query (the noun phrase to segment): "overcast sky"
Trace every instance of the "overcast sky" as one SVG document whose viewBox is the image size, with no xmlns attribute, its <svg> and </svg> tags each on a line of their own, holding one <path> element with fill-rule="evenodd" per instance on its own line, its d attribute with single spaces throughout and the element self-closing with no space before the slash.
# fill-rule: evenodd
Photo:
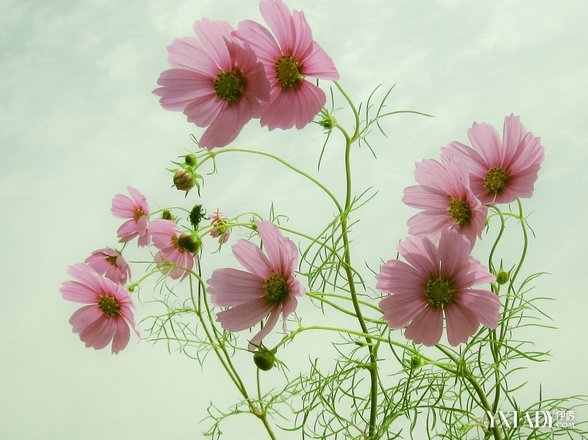
<svg viewBox="0 0 588 440">
<path fill-rule="evenodd" d="M 194 192 L 186 199 L 170 187 L 170 174 L 164 169 L 191 144 L 189 134 L 201 135 L 203 130 L 188 124 L 182 114 L 163 111 L 152 94 L 159 72 L 167 68 L 165 47 L 176 37 L 192 35 L 192 22 L 203 17 L 228 20 L 234 26 L 243 19 L 261 20 L 255 0 L 166 1 L 62 0 L 50 1 L 0 0 L 0 188 L 3 297 L 1 310 L 0 431 L 2 439 L 123 439 L 198 438 L 208 423 L 200 422 L 212 397 L 225 406 L 237 397 L 213 363 L 203 375 L 198 364 L 177 353 L 168 354 L 165 346 L 131 340 L 129 347 L 117 356 L 83 347 L 67 321 L 77 305 L 63 301 L 59 292 L 68 265 L 84 260 L 92 250 L 114 244 L 119 221 L 110 215 L 111 198 L 130 184 L 142 190 L 153 207 L 182 204 L 188 207 L 199 200 Z M 359 191 L 373 184 L 380 191 L 376 199 L 360 213 L 363 220 L 354 230 L 354 261 L 374 265 L 395 255 L 395 244 L 407 235 L 406 220 L 415 212 L 400 202 L 403 188 L 414 183 L 414 162 L 439 155 L 439 148 L 454 140 L 467 141 L 467 131 L 473 121 L 488 122 L 501 129 L 504 116 L 514 111 L 545 146 L 545 160 L 531 200 L 524 202 L 536 235 L 530 244 L 526 273 L 548 271 L 533 293 L 556 298 L 546 306 L 559 330 L 534 334 L 538 349 L 553 351 L 552 362 L 528 369 L 529 395 L 536 396 L 541 382 L 544 394 L 554 397 L 588 392 L 585 370 L 588 297 L 586 293 L 587 144 L 588 61 L 585 27 L 588 9 L 584 1 L 424 1 L 374 0 L 357 2 L 289 0 L 289 7 L 305 11 L 316 39 L 335 61 L 344 87 L 358 103 L 378 84 L 397 85 L 389 103 L 392 109 L 412 109 L 434 114 L 435 118 L 404 116 L 386 121 L 387 138 L 374 134 L 371 142 L 379 158 L 375 160 L 366 149 L 353 151 L 354 178 Z M 267 212 L 272 201 L 294 226 L 314 233 L 332 213 L 322 194 L 264 159 L 226 155 L 219 159 L 220 173 L 208 179 L 202 201 L 210 210 Z M 234 145 L 271 151 L 314 173 L 323 138 L 321 130 L 313 125 L 301 131 L 271 133 L 251 122 Z M 325 155 L 326 166 L 320 175 L 342 195 L 342 139 L 334 138 Z M 244 415 L 227 424 L 227 438 L 236 438 L 246 428 L 256 439 L 260 423 Z M 228 249 L 212 258 L 236 267 Z M 290 355 L 306 359 L 308 346 L 299 344 Z M 145 318 L 147 309 L 138 304 L 137 317 Z"/>
</svg>

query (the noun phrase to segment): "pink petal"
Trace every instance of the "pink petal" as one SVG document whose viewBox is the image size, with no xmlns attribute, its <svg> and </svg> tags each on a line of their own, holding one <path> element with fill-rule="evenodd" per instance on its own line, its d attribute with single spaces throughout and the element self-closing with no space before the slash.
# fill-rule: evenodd
<svg viewBox="0 0 588 440">
<path fill-rule="evenodd" d="M 194 26 L 194 30 L 204 48 L 210 55 L 220 69 L 224 71 L 228 71 L 232 70 L 231 59 L 224 39 L 231 40 L 232 27 L 225 21 L 205 19 L 195 22 Z"/>
<path fill-rule="evenodd" d="M 193 123 L 200 127 L 205 127 L 212 123 L 225 108 L 226 104 L 214 94 L 196 98 L 184 109 L 184 113 L 186 116 L 188 121 Z"/>
<path fill-rule="evenodd" d="M 216 76 L 218 70 L 218 66 L 214 59 L 205 50 L 197 39 L 189 37 L 176 39 L 167 49 L 169 62 L 172 68 L 183 69 L 194 71 L 212 78 Z"/>
<path fill-rule="evenodd" d="M 280 315 L 280 311 L 279 306 L 274 306 L 268 318 L 263 327 L 250 341 L 249 345 L 249 349 L 252 350 L 261 343 L 263 339 L 275 326 L 277 322 Z"/>
<path fill-rule="evenodd" d="M 446 193 L 438 189 L 428 186 L 421 185 L 408 187 L 404 191 L 404 195 L 402 199 L 403 203 L 415 208 L 424 209 L 436 209 L 447 210 L 448 206 L 448 197 Z"/>
<path fill-rule="evenodd" d="M 416 343 L 421 343 L 425 345 L 430 346 L 437 344 L 441 338 L 443 327 L 443 312 L 439 309 L 434 309 L 430 307 L 425 307 L 415 316 L 405 332 L 405 337 L 412 340 Z"/>
<path fill-rule="evenodd" d="M 459 303 L 474 313 L 478 320 L 485 326 L 491 328 L 496 328 L 500 317 L 500 301 L 497 295 L 490 291 L 474 289 L 468 289 L 459 297 Z"/>
<path fill-rule="evenodd" d="M 225 330 L 233 332 L 250 328 L 261 321 L 270 311 L 272 307 L 266 300 L 265 298 L 259 298 L 218 313 L 217 315 L 217 319 Z"/>
<path fill-rule="evenodd" d="M 291 272 L 292 260 L 291 249 L 286 243 L 284 238 L 279 231 L 276 225 L 269 221 L 258 221 L 256 223 L 259 234 L 273 272 L 285 274 Z"/>
<path fill-rule="evenodd" d="M 478 152 L 489 167 L 502 165 L 500 162 L 502 156 L 501 151 L 501 143 L 497 131 L 492 125 L 484 123 L 474 123 L 468 132 L 469 137 L 474 149 Z"/>
<path fill-rule="evenodd" d="M 238 30 L 232 34 L 237 38 L 250 44 L 257 56 L 264 64 L 268 65 L 270 74 L 277 58 L 281 57 L 281 52 L 277 43 L 272 35 L 266 28 L 259 24 L 250 20 L 246 20 L 239 23 Z"/>
<path fill-rule="evenodd" d="M 216 118 L 212 122 L 206 130 L 198 143 L 200 147 L 210 150 L 216 147 L 221 147 L 225 146 L 234 140 L 251 117 L 241 103 L 233 105 L 225 105 Z"/>
<path fill-rule="evenodd" d="M 263 287 L 264 280 L 259 277 L 248 272 L 230 268 L 216 269 L 208 281 L 208 287 L 207 291 L 211 295 L 212 303 L 218 306 L 236 306 L 256 299 L 263 298 L 265 294 Z"/>
<path fill-rule="evenodd" d="M 338 81 L 340 77 L 336 68 L 332 60 L 320 46 L 315 41 L 312 47 L 313 49 L 310 55 L 304 58 L 304 74 L 307 76 L 328 80 Z"/>
<path fill-rule="evenodd" d="M 126 347 L 130 339 L 130 332 L 128 324 L 121 317 L 115 320 L 116 329 L 115 327 L 114 336 L 112 342 L 112 353 L 117 354 Z"/>
<path fill-rule="evenodd" d="M 260 248 L 248 241 L 244 240 L 239 240 L 232 248 L 233 253 L 236 258 L 248 271 L 262 279 L 268 279 L 272 272 L 272 266 L 267 258 L 260 249 Z"/>
<path fill-rule="evenodd" d="M 262 0 L 260 3 L 260 10 L 263 17 L 276 36 L 283 53 L 287 53 L 292 52 L 295 42 L 294 36 L 295 32 L 291 15 L 286 5 L 280 0 Z"/>
<path fill-rule="evenodd" d="M 112 202 L 112 206 L 111 210 L 114 216 L 120 218 L 133 218 L 135 213 L 136 207 L 132 200 L 128 197 L 122 194 L 118 194 L 113 197 Z"/>
<path fill-rule="evenodd" d="M 193 71 L 178 69 L 172 69 L 162 72 L 157 82 L 161 87 L 153 91 L 154 94 L 161 97 L 160 103 L 165 109 L 175 111 L 182 111 L 195 99 L 205 97 L 209 99 L 214 98 L 213 80 L 209 77 Z"/>
<path fill-rule="evenodd" d="M 415 317 L 427 304 L 422 295 L 420 296 L 401 294 L 395 294 L 386 297 L 381 300 L 379 304 L 384 313 L 384 319 L 388 322 L 390 327 L 396 329 L 402 328 L 412 321 Z"/>
<path fill-rule="evenodd" d="M 104 315 L 97 305 L 91 305 L 85 306 L 75 311 L 70 318 L 68 322 L 72 325 L 74 333 L 80 333 L 96 321 L 104 316 Z"/>
<path fill-rule="evenodd" d="M 457 303 L 446 306 L 445 310 L 447 333 L 448 343 L 453 346 L 456 346 L 467 341 L 467 339 L 475 333 L 479 326 L 479 321 L 474 313 L 471 312 L 468 308 L 464 307 Z"/>
<path fill-rule="evenodd" d="M 390 260 L 383 266 L 380 274 L 376 276 L 377 282 L 376 288 L 380 290 L 392 293 L 405 294 L 418 296 L 423 294 L 423 286 L 425 282 L 425 276 L 416 269 L 399 260 Z"/>
<path fill-rule="evenodd" d="M 90 288 L 85 284 L 79 282 L 73 281 L 67 281 L 62 284 L 60 291 L 64 299 L 70 301 L 81 303 L 91 304 L 95 303 L 97 298 L 98 294 L 97 292 Z"/>
<path fill-rule="evenodd" d="M 103 349 L 112 340 L 115 329 L 114 319 L 107 317 L 103 315 L 103 316 L 85 328 L 79 335 L 81 340 L 85 343 L 87 347 L 92 347 L 96 349 Z"/>
</svg>

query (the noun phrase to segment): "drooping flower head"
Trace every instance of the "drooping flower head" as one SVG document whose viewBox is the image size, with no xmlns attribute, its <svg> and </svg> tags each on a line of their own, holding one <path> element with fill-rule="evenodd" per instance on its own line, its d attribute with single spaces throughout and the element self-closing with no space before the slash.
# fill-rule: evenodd
<svg viewBox="0 0 588 440">
<path fill-rule="evenodd" d="M 254 243 L 240 239 L 232 248 L 234 255 L 247 271 L 230 268 L 216 269 L 208 281 L 208 292 L 211 296 L 212 303 L 218 306 L 231 308 L 217 314 L 217 318 L 224 329 L 233 332 L 250 328 L 268 317 L 262 329 L 250 341 L 250 349 L 260 344 L 263 339 L 275 326 L 281 313 L 284 321 L 284 332 L 287 316 L 296 309 L 298 296 L 304 295 L 305 291 L 293 274 L 298 262 L 298 254 L 296 246 L 292 241 L 282 235 L 277 227 L 269 221 L 256 222 L 265 254 Z"/>
<path fill-rule="evenodd" d="M 198 38 L 178 38 L 168 47 L 169 61 L 172 68 L 161 73 L 157 83 L 162 87 L 154 90 L 154 94 L 161 97 L 160 102 L 165 109 L 175 111 L 183 111 L 189 121 L 200 127 L 208 127 L 199 141 L 199 146 L 209 149 L 226 146 L 236 138 L 245 124 L 252 118 L 260 117 L 260 101 L 267 101 L 269 97 L 269 86 L 262 64 L 258 62 L 255 54 L 248 45 L 238 41 L 230 35 L 233 30 L 229 24 L 223 21 L 202 19 L 194 24 L 194 30 Z"/>
<path fill-rule="evenodd" d="M 408 220 L 409 232 L 414 235 L 431 234 L 437 234 L 446 229 L 453 229 L 467 237 L 473 246 L 476 236 L 480 236 L 485 224 L 487 213 L 487 209 L 471 192 L 466 174 L 457 169 L 455 163 L 443 158 L 443 163 L 433 160 L 427 160 L 416 164 L 415 176 L 419 185 L 406 188 L 404 192 L 403 202 L 412 207 L 424 210 Z"/>
<path fill-rule="evenodd" d="M 471 245 L 465 237 L 452 230 L 447 229 L 441 233 L 438 246 L 425 236 L 411 236 L 398 246 L 399 253 L 409 264 L 396 260 L 386 262 L 377 278 L 377 288 L 391 294 L 380 301 L 380 306 L 384 313 L 384 318 L 394 330 L 408 326 L 404 334 L 406 338 L 429 346 L 437 344 L 441 338 L 443 330 L 443 316 L 445 316 L 447 336 L 449 343 L 454 346 L 464 342 L 477 331 L 480 324 L 493 329 L 498 324 L 500 303 L 498 297 L 492 291 L 472 288 L 472 286 L 494 281 L 495 277 L 484 267 L 470 255 Z"/>
<path fill-rule="evenodd" d="M 181 233 L 174 221 L 168 220 L 157 220 L 150 223 L 149 228 L 149 232 L 152 236 L 153 244 L 160 250 L 155 257 L 155 260 L 165 273 L 169 275 L 172 279 L 185 278 L 194 265 L 195 254 L 198 250 L 198 244 L 190 233 Z"/>
<path fill-rule="evenodd" d="M 130 268 L 129 266 L 121 254 L 116 250 L 109 248 L 105 248 L 94 251 L 84 262 L 94 269 L 99 275 L 103 275 L 116 283 L 125 284 L 130 277 Z"/>
<path fill-rule="evenodd" d="M 129 325 L 139 335 L 134 322 L 132 299 L 124 286 L 101 276 L 89 266 L 84 264 L 76 264 L 69 267 L 68 272 L 76 281 L 65 281 L 60 290 L 65 300 L 88 304 L 74 312 L 69 321 L 74 331 L 87 346 L 96 349 L 101 349 L 105 347 L 112 341 L 112 353 L 116 354 L 126 347 L 130 338 Z"/>
<path fill-rule="evenodd" d="M 210 233 L 211 236 L 215 238 L 219 237 L 219 243 L 222 244 L 226 243 L 229 239 L 231 233 L 231 229 L 227 226 L 227 222 L 228 218 L 225 214 L 217 210 L 207 216 L 210 219 L 212 219 L 211 225 L 214 227 Z"/>
<path fill-rule="evenodd" d="M 263 26 L 250 20 L 241 22 L 235 35 L 239 38 L 249 43 L 264 66 L 270 83 L 271 101 L 263 107 L 260 123 L 271 130 L 275 128 L 287 129 L 296 126 L 299 130 L 312 121 L 326 103 L 325 92 L 304 78 L 310 77 L 328 80 L 339 80 L 339 75 L 331 59 L 313 39 L 311 29 L 303 13 L 295 10 L 291 12 L 281 0 L 261 0 L 260 5 L 261 14 L 273 32 L 276 38 Z"/>
<path fill-rule="evenodd" d="M 468 147 L 458 142 L 454 142 L 444 150 L 443 154 L 460 160 L 469 173 L 471 188 L 475 196 L 485 203 L 510 203 L 519 197 L 527 198 L 532 196 L 537 175 L 544 157 L 544 150 L 540 143 L 540 138 L 536 137 L 531 132 L 526 132 L 518 116 L 510 115 L 505 118 L 503 129 L 503 138 L 501 143 L 498 133 L 494 127 L 485 123 L 474 123 L 467 133 L 473 148 Z"/>
<path fill-rule="evenodd" d="M 119 227 L 117 232 L 120 242 L 127 242 L 138 236 L 138 246 L 146 246 L 149 242 L 149 234 L 147 230 L 148 221 L 148 217 L 150 210 L 147 200 L 137 189 L 129 186 L 127 188 L 132 198 L 122 194 L 118 194 L 113 197 L 111 211 L 115 217 L 130 219 Z"/>
</svg>

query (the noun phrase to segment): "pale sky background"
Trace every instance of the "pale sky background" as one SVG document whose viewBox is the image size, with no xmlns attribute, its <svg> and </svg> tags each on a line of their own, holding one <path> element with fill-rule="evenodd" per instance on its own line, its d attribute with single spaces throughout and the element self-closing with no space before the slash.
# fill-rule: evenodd
<svg viewBox="0 0 588 440">
<path fill-rule="evenodd" d="M 261 20 L 256 0 L 166 1 L 62 0 L 47 2 L 0 0 L 0 189 L 3 298 L 0 310 L 0 438 L 7 440 L 42 439 L 198 439 L 209 424 L 201 421 L 211 398 L 224 407 L 234 401 L 237 395 L 212 362 L 203 375 L 198 364 L 177 353 L 169 354 L 164 345 L 133 340 L 118 356 L 85 348 L 67 322 L 77 305 L 63 301 L 59 292 L 68 265 L 84 260 L 93 249 L 116 245 L 115 230 L 121 222 L 110 215 L 111 198 L 131 183 L 148 197 L 152 207 L 183 204 L 188 208 L 199 199 L 194 192 L 187 199 L 170 187 L 170 174 L 163 169 L 190 145 L 189 134 L 200 135 L 204 130 L 188 124 L 182 114 L 163 111 L 151 91 L 160 72 L 167 68 L 165 47 L 176 37 L 192 35 L 192 22 L 202 17 L 225 19 L 235 26 L 242 19 Z M 552 361 L 527 369 L 528 396 L 537 396 L 540 382 L 546 397 L 588 392 L 586 343 L 588 299 L 586 292 L 587 144 L 588 64 L 586 30 L 588 7 L 584 1 L 392 1 L 376 0 L 356 2 L 289 0 L 289 7 L 305 11 L 317 40 L 337 64 L 342 84 L 358 103 L 377 85 L 398 83 L 390 101 L 391 109 L 411 109 L 436 114 L 435 118 L 403 116 L 385 121 L 388 139 L 376 134 L 370 139 L 379 157 L 376 161 L 366 149 L 353 151 L 356 191 L 374 184 L 381 192 L 361 213 L 363 222 L 354 229 L 354 260 L 358 267 L 394 257 L 396 243 L 407 235 L 406 221 L 415 211 L 400 203 L 403 188 L 413 184 L 414 162 L 439 155 L 439 148 L 453 140 L 467 141 L 467 130 L 474 120 L 491 123 L 501 130 L 504 115 L 519 114 L 526 128 L 542 138 L 546 156 L 532 199 L 525 204 L 538 239 L 531 241 L 526 270 L 551 272 L 536 286 L 536 294 L 556 298 L 546 306 L 559 330 L 532 333 L 538 349 L 553 351 Z M 272 199 L 280 212 L 289 215 L 293 227 L 313 232 L 333 213 L 325 198 L 308 184 L 261 158 L 225 155 L 219 159 L 220 174 L 208 178 L 202 200 L 210 211 L 219 208 L 231 214 L 248 210 L 267 212 Z M 323 136 L 317 125 L 298 131 L 270 133 L 251 122 L 234 145 L 273 151 L 314 174 Z M 320 176 L 342 195 L 341 138 L 334 138 L 325 155 L 326 165 Z M 259 438 L 260 424 L 251 416 L 239 416 L 225 426 L 226 438 Z M 293 343 L 287 357 L 293 360 L 322 355 L 320 345 Z M 228 249 L 210 259 L 237 267 Z M 302 301 L 298 314 L 312 316 L 311 306 Z M 137 303 L 137 319 L 147 317 L 147 308 Z M 588 410 L 576 417 L 586 421 Z"/>
</svg>

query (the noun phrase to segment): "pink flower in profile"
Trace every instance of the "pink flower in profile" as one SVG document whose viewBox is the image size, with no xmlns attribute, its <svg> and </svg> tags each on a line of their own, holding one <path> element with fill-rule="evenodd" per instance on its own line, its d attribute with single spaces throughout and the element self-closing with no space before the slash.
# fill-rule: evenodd
<svg viewBox="0 0 588 440">
<path fill-rule="evenodd" d="M 258 62 L 255 54 L 248 45 L 237 41 L 230 35 L 233 30 L 229 24 L 223 21 L 213 21 L 205 19 L 194 24 L 194 30 L 198 38 L 178 38 L 168 47 L 169 61 L 172 68 L 161 73 L 157 83 L 162 87 L 154 90 L 154 94 L 161 97 L 160 102 L 164 109 L 175 111 L 183 111 L 189 121 L 200 127 L 208 127 L 199 141 L 199 146 L 209 149 L 225 146 L 235 139 L 245 124 L 252 118 L 259 117 L 261 109 L 260 102 L 269 100 L 269 86 L 262 64 Z"/>
<path fill-rule="evenodd" d="M 452 230 L 447 229 L 442 232 L 437 246 L 427 236 L 411 236 L 398 246 L 399 252 L 409 264 L 396 260 L 391 260 L 385 263 L 377 278 L 377 288 L 391 294 L 380 301 L 380 306 L 384 313 L 384 318 L 394 330 L 408 326 L 404 335 L 410 340 L 430 346 L 439 343 L 443 330 L 443 314 L 445 318 L 448 342 L 454 346 L 464 342 L 477 331 L 480 324 L 493 329 L 498 324 L 500 303 L 498 297 L 491 291 L 471 288 L 475 285 L 494 281 L 495 277 L 475 259 L 470 256 L 470 244 L 465 237 Z"/>
<path fill-rule="evenodd" d="M 130 268 L 129 266 L 121 254 L 116 250 L 109 248 L 105 248 L 94 251 L 84 262 L 94 269 L 99 275 L 103 275 L 116 283 L 125 284 L 130 277 Z"/>
<path fill-rule="evenodd" d="M 519 197 L 527 198 L 532 196 L 537 175 L 544 157 L 544 150 L 540 143 L 540 138 L 536 137 L 531 132 L 526 132 L 518 116 L 510 115 L 505 118 L 503 130 L 503 139 L 501 143 L 498 133 L 494 127 L 485 123 L 480 124 L 474 123 L 468 133 L 473 149 L 458 142 L 454 142 L 444 150 L 443 154 L 461 161 L 462 165 L 468 170 L 471 188 L 475 196 L 485 203 L 510 203 Z"/>
<path fill-rule="evenodd" d="M 112 341 L 112 353 L 116 354 L 126 347 L 130 338 L 129 325 L 139 335 L 134 322 L 133 310 L 134 306 L 128 291 L 125 287 L 99 275 L 90 267 L 84 264 L 75 264 L 69 268 L 68 272 L 76 281 L 65 281 L 60 290 L 65 300 L 88 304 L 74 312 L 69 321 L 75 331 L 86 346 L 101 349 L 105 347 Z"/>
<path fill-rule="evenodd" d="M 119 227 L 117 232 L 120 242 L 127 242 L 138 236 L 138 246 L 146 246 L 149 242 L 149 234 L 147 230 L 148 221 L 148 217 L 150 210 L 147 200 L 137 189 L 129 186 L 127 188 L 132 198 L 122 194 L 118 194 L 113 197 L 111 211 L 115 217 L 130 219 Z"/>
<path fill-rule="evenodd" d="M 284 320 L 284 332 L 287 316 L 296 309 L 298 296 L 304 295 L 305 291 L 293 274 L 298 262 L 298 252 L 295 244 L 283 236 L 274 224 L 268 221 L 256 222 L 265 254 L 254 244 L 245 240 L 240 240 L 232 247 L 233 253 L 237 259 L 248 271 L 244 271 L 230 268 L 216 269 L 208 281 L 208 289 L 214 305 L 231 308 L 217 314 L 217 318 L 224 329 L 233 332 L 240 331 L 252 327 L 269 315 L 262 329 L 250 341 L 250 349 L 260 344 L 262 340 L 275 326 L 281 313 Z"/>
<path fill-rule="evenodd" d="M 261 0 L 260 5 L 261 14 L 277 38 L 275 39 L 266 28 L 255 22 L 249 20 L 241 22 L 235 35 L 239 38 L 249 43 L 264 66 L 270 83 L 270 102 L 264 106 L 261 116 L 260 123 L 272 130 L 276 128 L 287 129 L 295 126 L 300 129 L 309 124 L 326 103 L 325 93 L 315 85 L 303 78 L 310 77 L 328 80 L 339 80 L 339 75 L 331 59 L 313 39 L 311 29 L 303 13 L 295 10 L 291 13 L 281 0 Z"/>
<path fill-rule="evenodd" d="M 409 233 L 415 235 L 430 234 L 437 234 L 443 230 L 450 228 L 466 236 L 473 246 L 477 236 L 480 236 L 485 224 L 488 209 L 470 191 L 466 175 L 455 167 L 455 163 L 449 161 L 443 158 L 443 163 L 433 160 L 427 160 L 416 164 L 415 176 L 419 185 L 406 188 L 404 192 L 403 202 L 410 206 L 424 210 L 408 220 Z"/>
<path fill-rule="evenodd" d="M 231 229 L 227 226 L 227 222 L 228 218 L 225 214 L 217 210 L 207 216 L 210 219 L 212 219 L 211 225 L 214 227 L 210 233 L 211 236 L 215 238 L 219 237 L 219 243 L 222 244 L 226 243 L 229 239 L 231 233 Z"/>
<path fill-rule="evenodd" d="M 160 249 L 155 259 L 158 264 L 172 279 L 185 278 L 194 265 L 194 255 L 198 250 L 198 245 L 190 233 L 181 233 L 178 229 L 177 225 L 171 220 L 157 220 L 150 223 L 149 228 L 149 232 L 152 236 L 153 244 Z"/>
</svg>

